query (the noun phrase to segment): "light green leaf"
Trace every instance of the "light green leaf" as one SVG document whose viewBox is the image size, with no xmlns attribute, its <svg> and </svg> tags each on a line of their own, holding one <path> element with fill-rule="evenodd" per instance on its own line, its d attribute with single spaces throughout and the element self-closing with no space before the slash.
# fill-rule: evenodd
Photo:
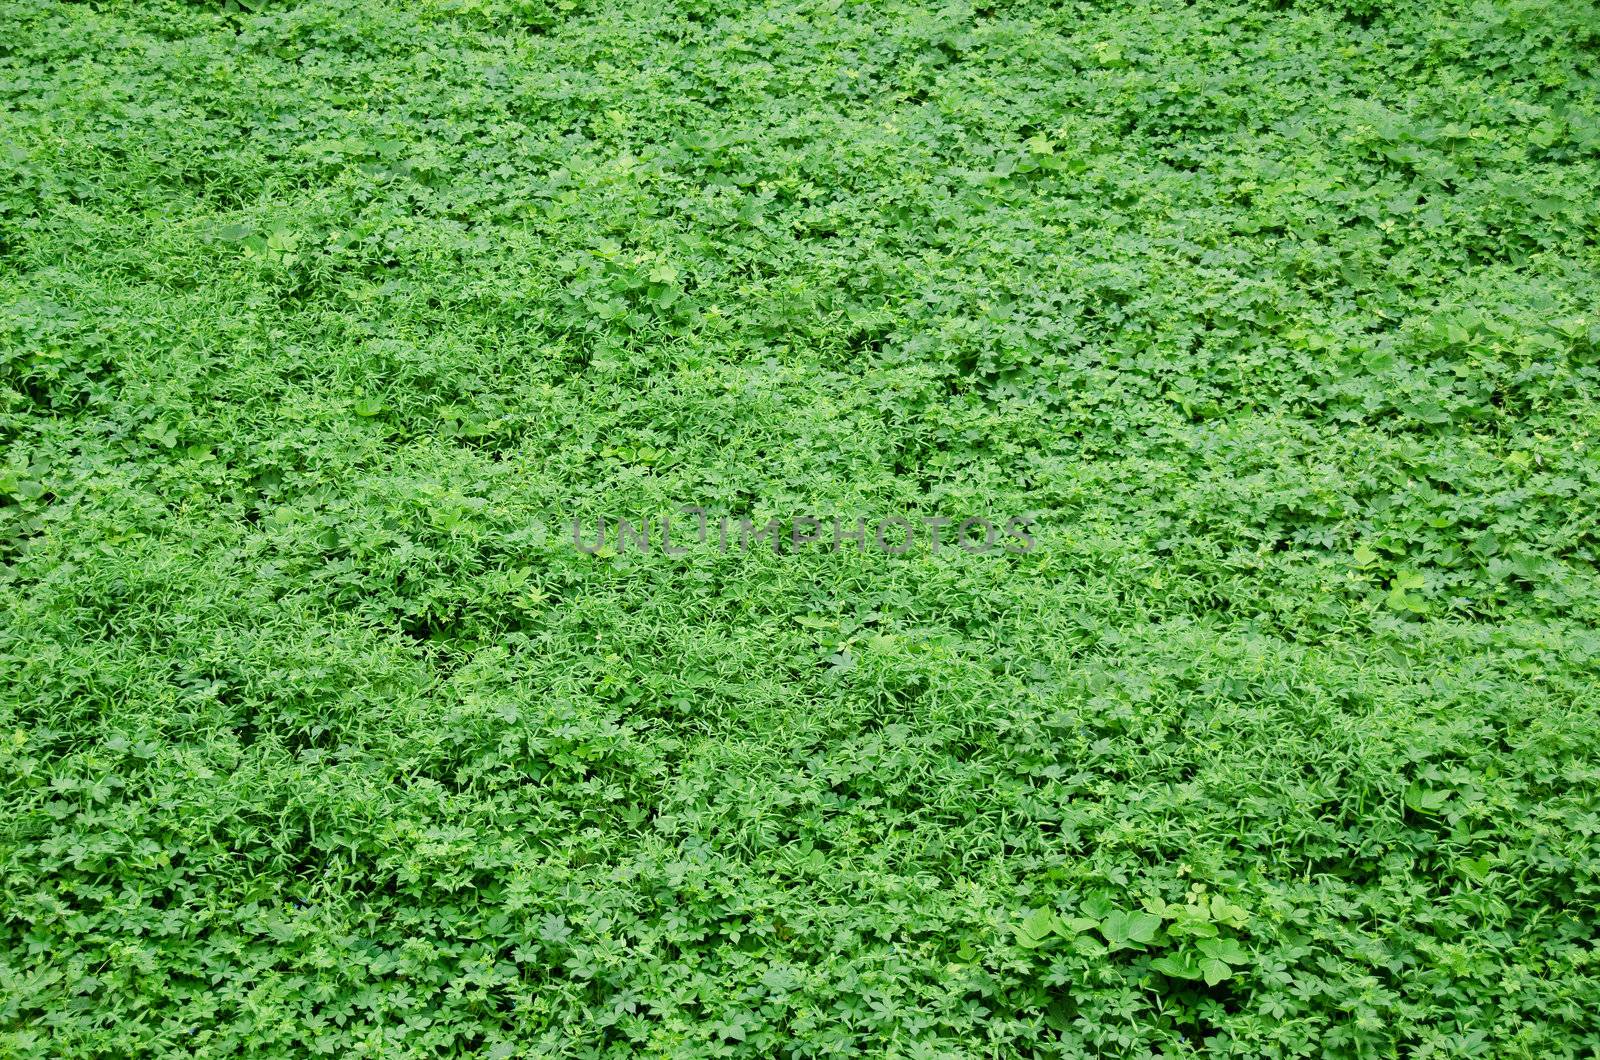
<svg viewBox="0 0 1600 1060">
<path fill-rule="evenodd" d="M 1038 908 L 1029 911 L 1014 929 L 1019 944 L 1028 948 L 1037 948 L 1045 943 L 1056 931 L 1060 921 L 1053 911 L 1047 908 Z"/>
</svg>

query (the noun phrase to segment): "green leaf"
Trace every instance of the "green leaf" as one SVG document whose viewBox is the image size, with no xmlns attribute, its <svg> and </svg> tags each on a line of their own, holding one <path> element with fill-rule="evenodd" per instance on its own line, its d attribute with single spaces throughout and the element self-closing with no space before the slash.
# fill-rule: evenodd
<svg viewBox="0 0 1600 1060">
<path fill-rule="evenodd" d="M 1094 930 L 1099 927 L 1099 921 L 1085 917 L 1072 917 L 1060 922 L 1057 926 L 1056 931 L 1064 936 L 1071 935 L 1077 935 Z"/>
<path fill-rule="evenodd" d="M 1229 965 L 1221 960 L 1211 959 L 1205 959 L 1200 962 L 1200 968 L 1205 982 L 1208 986 L 1213 986 L 1232 977 L 1233 972 Z"/>
<path fill-rule="evenodd" d="M 1028 948 L 1039 948 L 1056 932 L 1059 922 L 1055 913 L 1047 908 L 1039 908 L 1028 911 L 1014 929 L 1019 944 Z"/>
<path fill-rule="evenodd" d="M 1249 920 L 1250 912 L 1243 907 L 1233 903 L 1220 895 L 1213 895 L 1210 901 L 1210 914 L 1217 921 L 1236 928 L 1243 928 Z"/>
<path fill-rule="evenodd" d="M 1156 959 L 1151 962 L 1152 968 L 1166 975 L 1178 978 L 1194 980 L 1201 977 L 1202 971 L 1190 952 L 1180 954 L 1168 955 Z"/>
<path fill-rule="evenodd" d="M 1418 783 L 1413 783 L 1407 787 L 1404 798 L 1405 804 L 1414 811 L 1425 814 L 1436 814 L 1448 801 L 1453 792 L 1448 789 L 1430 789 Z"/>
<path fill-rule="evenodd" d="M 1113 949 L 1139 947 L 1153 940 L 1161 924 L 1161 918 L 1151 913 L 1117 911 L 1108 915 L 1100 924 L 1099 930 Z"/>
<path fill-rule="evenodd" d="M 1242 948 L 1237 939 L 1208 939 L 1198 942 L 1198 949 L 1205 957 L 1235 965 L 1244 965 L 1250 963 L 1251 958 Z"/>
</svg>

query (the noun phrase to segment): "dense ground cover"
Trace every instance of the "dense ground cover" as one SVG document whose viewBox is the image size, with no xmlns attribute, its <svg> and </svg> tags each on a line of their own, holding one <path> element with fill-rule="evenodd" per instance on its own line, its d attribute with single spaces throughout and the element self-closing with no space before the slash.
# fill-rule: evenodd
<svg viewBox="0 0 1600 1060">
<path fill-rule="evenodd" d="M 1590 1056 L 1600 1045 L 1600 529 L 1600 232 L 1600 14 L 1588 1 L 1297 3 L 700 4 L 539 0 L 68 3 L 0 1 L 0 802 L 0 1054 L 10 1057 L 167 1056 Z M 558 524 L 570 514 L 646 516 L 691 504 L 738 517 L 1035 514 L 1035 550 L 579 552 Z"/>
</svg>

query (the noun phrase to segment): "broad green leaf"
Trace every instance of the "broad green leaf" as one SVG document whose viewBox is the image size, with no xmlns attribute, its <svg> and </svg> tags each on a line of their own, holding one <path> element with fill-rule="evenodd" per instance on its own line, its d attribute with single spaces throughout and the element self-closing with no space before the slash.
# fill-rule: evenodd
<svg viewBox="0 0 1600 1060">
<path fill-rule="evenodd" d="M 1014 929 L 1019 944 L 1029 948 L 1036 948 L 1043 945 L 1057 930 L 1060 922 L 1052 910 L 1045 908 L 1035 908 L 1026 913 Z"/>
<path fill-rule="evenodd" d="M 1113 949 L 1139 947 L 1153 940 L 1161 924 L 1161 918 L 1151 913 L 1117 911 L 1108 915 L 1100 924 L 1099 930 Z"/>
<path fill-rule="evenodd" d="M 1181 954 L 1170 954 L 1151 961 L 1151 968 L 1170 976 L 1186 979 L 1199 979 L 1202 974 L 1201 968 L 1190 953 L 1185 952 Z"/>
</svg>

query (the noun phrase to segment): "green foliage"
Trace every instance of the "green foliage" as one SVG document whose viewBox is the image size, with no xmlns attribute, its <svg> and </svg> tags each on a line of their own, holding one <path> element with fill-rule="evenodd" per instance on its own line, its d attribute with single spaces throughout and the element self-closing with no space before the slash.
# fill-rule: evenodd
<svg viewBox="0 0 1600 1060">
<path fill-rule="evenodd" d="M 750 5 L 524 0 L 0 0 L 0 1054 L 7 1057 L 466 1056 L 1590 1057 L 1600 1050 L 1600 577 L 1600 224 L 1600 13 L 1574 0 L 906 3 L 799 0 Z M 1033 552 L 579 553 L 559 527 L 573 513 L 659 517 L 689 503 L 739 516 L 1036 513 Z"/>
</svg>

